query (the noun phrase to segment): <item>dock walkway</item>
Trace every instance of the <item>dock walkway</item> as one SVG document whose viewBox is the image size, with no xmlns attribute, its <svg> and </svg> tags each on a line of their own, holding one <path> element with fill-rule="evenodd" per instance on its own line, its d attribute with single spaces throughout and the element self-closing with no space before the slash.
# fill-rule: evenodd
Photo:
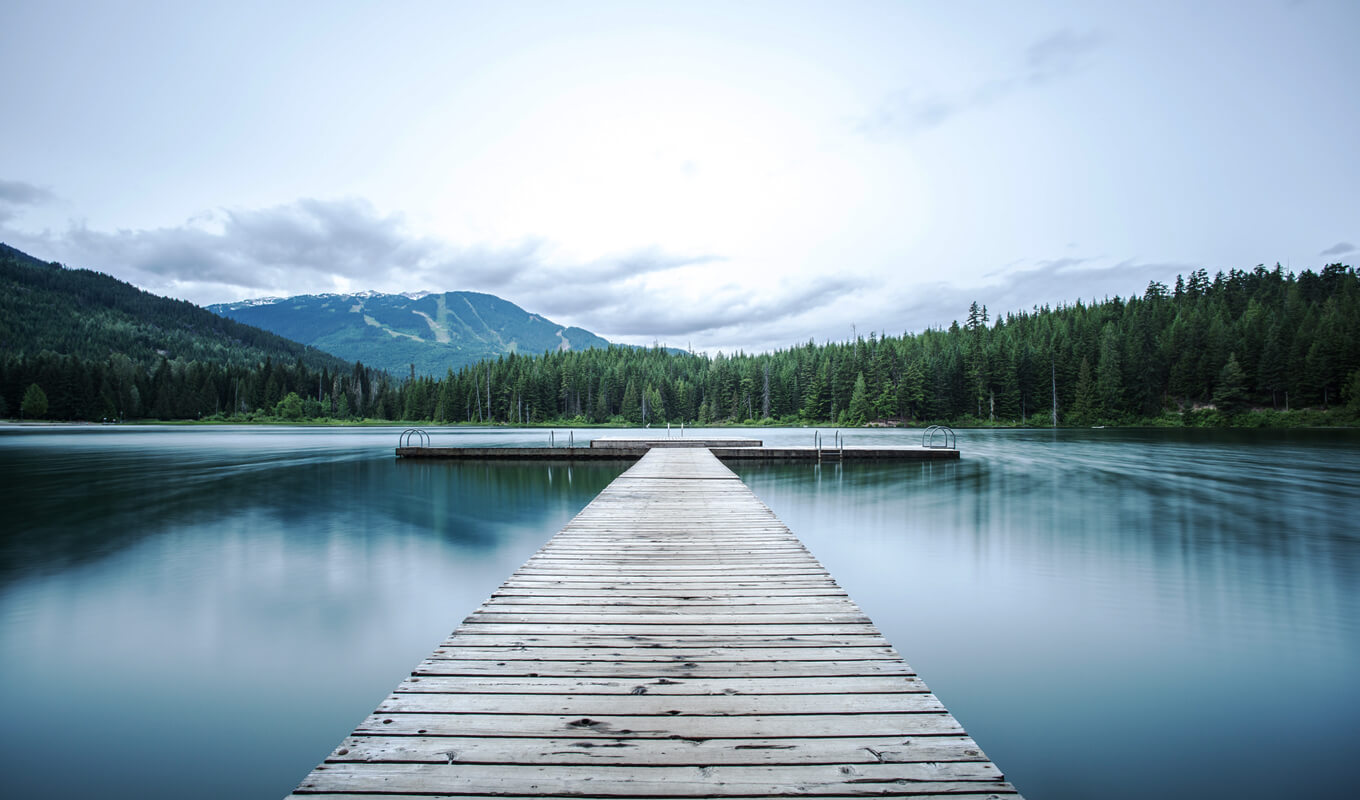
<svg viewBox="0 0 1360 800">
<path fill-rule="evenodd" d="M 361 794 L 392 798 L 434 797 L 613 798 L 947 796 L 1017 798 L 1014 788 L 806 548 L 740 480 L 706 449 L 654 448 L 609 486 L 490 597 L 299 785 L 294 796 L 341 798 Z"/>
</svg>

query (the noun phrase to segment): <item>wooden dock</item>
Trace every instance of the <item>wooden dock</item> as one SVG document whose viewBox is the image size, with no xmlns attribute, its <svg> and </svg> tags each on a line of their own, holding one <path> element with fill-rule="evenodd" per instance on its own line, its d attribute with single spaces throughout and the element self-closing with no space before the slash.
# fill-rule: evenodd
<svg viewBox="0 0 1360 800">
<path fill-rule="evenodd" d="M 732 438 L 710 439 L 686 437 L 647 439 L 602 437 L 591 441 L 587 446 L 553 447 L 461 447 L 399 446 L 396 450 L 397 457 L 419 459 L 489 460 L 536 460 L 569 461 L 637 459 L 654 449 L 693 448 L 707 449 L 722 461 L 813 461 L 888 460 L 957 460 L 961 454 L 958 448 L 892 445 L 850 446 L 765 446 L 761 440 Z"/>
<path fill-rule="evenodd" d="M 1017 798 L 1014 788 L 806 548 L 738 478 L 705 448 L 654 448 L 611 484 L 470 616 L 298 786 L 294 796 L 333 798 L 373 795 L 381 797 L 540 798 L 860 797 L 875 796 Z"/>
</svg>

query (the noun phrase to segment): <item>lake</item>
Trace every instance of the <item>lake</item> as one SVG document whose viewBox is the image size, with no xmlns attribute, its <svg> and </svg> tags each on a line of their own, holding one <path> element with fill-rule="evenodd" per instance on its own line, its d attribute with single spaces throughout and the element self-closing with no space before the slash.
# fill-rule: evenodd
<svg viewBox="0 0 1360 800">
<path fill-rule="evenodd" d="M 959 431 L 959 462 L 736 465 L 738 473 L 831 571 L 1021 791 L 1033 800 L 1061 798 L 1350 796 L 1352 760 L 1360 743 L 1360 431 L 1105 430 Z M 398 462 L 392 454 L 400 428 L 2 426 L 0 452 L 5 510 L 0 549 L 0 696 L 9 719 L 0 736 L 6 796 L 278 798 L 288 793 L 452 628 L 628 464 Z M 430 429 L 439 445 L 546 444 L 547 430 Z M 919 431 L 850 430 L 850 444 L 919 443 Z M 776 444 L 812 444 L 813 429 L 728 430 Z M 575 439 L 630 433 L 576 430 Z"/>
</svg>

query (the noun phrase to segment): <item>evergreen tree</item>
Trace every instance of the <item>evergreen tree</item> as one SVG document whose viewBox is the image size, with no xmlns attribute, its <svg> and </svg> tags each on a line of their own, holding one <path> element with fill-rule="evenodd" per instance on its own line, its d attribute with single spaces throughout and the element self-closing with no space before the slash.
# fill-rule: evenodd
<svg viewBox="0 0 1360 800">
<path fill-rule="evenodd" d="M 873 408 L 869 401 L 867 387 L 864 374 L 860 371 L 855 380 L 846 418 L 846 424 L 853 426 L 861 426 L 867 423 L 873 414 Z"/>
<path fill-rule="evenodd" d="M 1287 368 L 1284 349 L 1281 343 L 1279 327 L 1273 324 L 1267 334 L 1257 368 L 1258 384 L 1259 390 L 1270 393 L 1270 400 L 1273 408 L 1278 408 L 1280 399 L 1287 387 Z"/>
<path fill-rule="evenodd" d="M 48 397 L 41 387 L 34 383 L 29 385 L 23 396 L 21 407 L 22 419 L 46 419 L 49 406 Z"/>
<path fill-rule="evenodd" d="M 924 413 L 925 385 L 924 371 L 921 360 L 917 359 L 909 362 L 905 367 L 898 389 L 898 406 L 908 418 L 914 420 L 920 419 Z"/>
<path fill-rule="evenodd" d="M 1219 411 L 1231 416 L 1245 410 L 1248 405 L 1246 386 L 1246 377 L 1234 354 L 1230 354 L 1227 362 L 1219 373 L 1218 380 L 1211 400 Z"/>
<path fill-rule="evenodd" d="M 1122 348 L 1119 334 L 1113 323 L 1107 323 L 1101 334 L 1099 356 L 1096 377 L 1096 394 L 1102 416 L 1116 416 L 1119 410 L 1124 408 L 1123 385 Z"/>
<path fill-rule="evenodd" d="M 1091 376 L 1091 371 L 1088 359 L 1084 358 L 1080 363 L 1075 390 L 1075 395 L 1072 405 L 1072 419 L 1078 424 L 1089 424 L 1095 421 L 1100 413 L 1099 404 L 1099 395 L 1096 385 Z"/>
<path fill-rule="evenodd" d="M 1360 415 L 1360 368 L 1351 373 L 1343 389 L 1343 396 L 1346 401 L 1346 408 L 1354 415 Z"/>
<path fill-rule="evenodd" d="M 641 397 L 634 381 L 629 380 L 624 391 L 620 413 L 627 422 L 636 425 L 642 424 Z"/>
</svg>

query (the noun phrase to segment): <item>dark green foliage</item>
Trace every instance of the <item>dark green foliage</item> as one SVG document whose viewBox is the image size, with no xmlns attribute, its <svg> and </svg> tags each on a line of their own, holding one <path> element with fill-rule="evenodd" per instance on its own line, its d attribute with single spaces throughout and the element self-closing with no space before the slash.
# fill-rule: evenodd
<svg viewBox="0 0 1360 800">
<path fill-rule="evenodd" d="M 1218 410 L 1228 415 L 1235 415 L 1248 407 L 1247 379 L 1234 354 L 1230 354 L 1229 359 L 1220 372 L 1213 394 L 1213 403 Z"/>
<path fill-rule="evenodd" d="M 303 418 L 303 400 L 298 396 L 296 392 L 289 392 L 283 399 L 279 401 L 275 407 L 274 415 L 284 419 L 295 420 L 299 420 Z"/>
<path fill-rule="evenodd" d="M 48 398 L 42 389 L 36 383 L 30 385 L 25 392 L 21 402 L 21 412 L 24 419 L 45 419 L 49 408 Z"/>
<path fill-rule="evenodd" d="M 852 391 L 846 420 L 846 424 L 853 426 L 862 426 L 872 418 L 874 410 L 869 401 L 867 387 L 863 373 L 858 373 Z"/>
<path fill-rule="evenodd" d="M 1277 267 L 1209 276 L 1203 269 L 1177 281 L 1175 293 L 1154 282 L 1142 297 L 1040 309 L 992 320 L 984 306 L 973 304 L 965 324 L 898 337 L 873 335 L 848 342 L 804 345 L 772 353 L 705 356 L 615 347 L 579 352 L 555 352 L 532 358 L 513 355 L 446 374 L 436 393 L 446 399 L 422 417 L 440 421 L 566 421 L 642 423 L 642 397 L 648 397 L 647 422 L 718 423 L 765 419 L 793 422 L 949 421 L 954 423 L 1049 424 L 1055 399 L 1059 424 L 1116 424 L 1142 421 L 1158 424 L 1257 424 L 1241 412 L 1290 400 L 1295 407 L 1336 403 L 1360 363 L 1360 280 L 1352 269 L 1333 264 L 1319 276 L 1307 271 L 1296 277 Z M 1228 406 L 1217 411 L 1199 407 L 1218 399 Z"/>
<path fill-rule="evenodd" d="M 107 358 L 111 353 L 120 353 L 139 363 L 148 363 L 160 356 L 188 361 L 210 361 L 228 364 L 256 364 L 268 357 L 291 360 L 300 359 L 310 368 L 342 369 L 347 363 L 333 356 L 257 328 L 228 320 L 187 302 L 153 295 L 102 273 L 41 262 L 0 243 L 0 346 L 7 357 L 34 356 L 46 350 L 87 360 Z"/>
<path fill-rule="evenodd" d="M 1354 414 L 1360 415 L 1360 368 L 1351 373 L 1343 389 L 1343 397 L 1347 403 L 1347 410 Z"/>
<path fill-rule="evenodd" d="M 0 243 L 0 409 L 36 417 L 23 407 L 30 386 L 37 385 L 48 400 L 41 416 L 55 420 L 181 419 L 271 413 L 289 391 L 303 398 L 304 416 L 369 416 L 390 406 L 397 387 L 387 376 L 267 332 L 220 317 L 192 304 L 149 294 L 107 275 L 42 262 Z"/>
<path fill-rule="evenodd" d="M 635 424 L 761 422 L 788 424 L 840 422 L 1051 424 L 1054 405 L 1058 424 L 1288 425 L 1345 422 L 1360 412 L 1360 276 L 1340 264 L 1294 276 L 1277 267 L 1209 276 L 1203 269 L 1177 280 L 1174 292 L 1154 282 L 1142 297 L 1047 308 L 993 318 L 975 303 L 964 324 L 912 334 L 803 345 L 765 354 L 702 355 L 626 347 L 555 350 L 531 357 L 517 352 L 397 383 L 384 372 L 340 361 L 290 342 L 281 351 L 262 348 L 277 337 L 212 316 L 187 304 L 152 297 L 105 276 L 44 265 L 7 248 L 1 251 L 0 337 L 6 344 L 0 367 L 0 409 L 19 412 L 29 386 L 37 383 L 48 396 L 48 419 L 367 418 L 453 422 Z M 145 307 L 146 317 L 89 298 L 116 294 L 124 307 Z M 64 328 L 81 328 L 81 337 L 63 336 Z"/>
</svg>

